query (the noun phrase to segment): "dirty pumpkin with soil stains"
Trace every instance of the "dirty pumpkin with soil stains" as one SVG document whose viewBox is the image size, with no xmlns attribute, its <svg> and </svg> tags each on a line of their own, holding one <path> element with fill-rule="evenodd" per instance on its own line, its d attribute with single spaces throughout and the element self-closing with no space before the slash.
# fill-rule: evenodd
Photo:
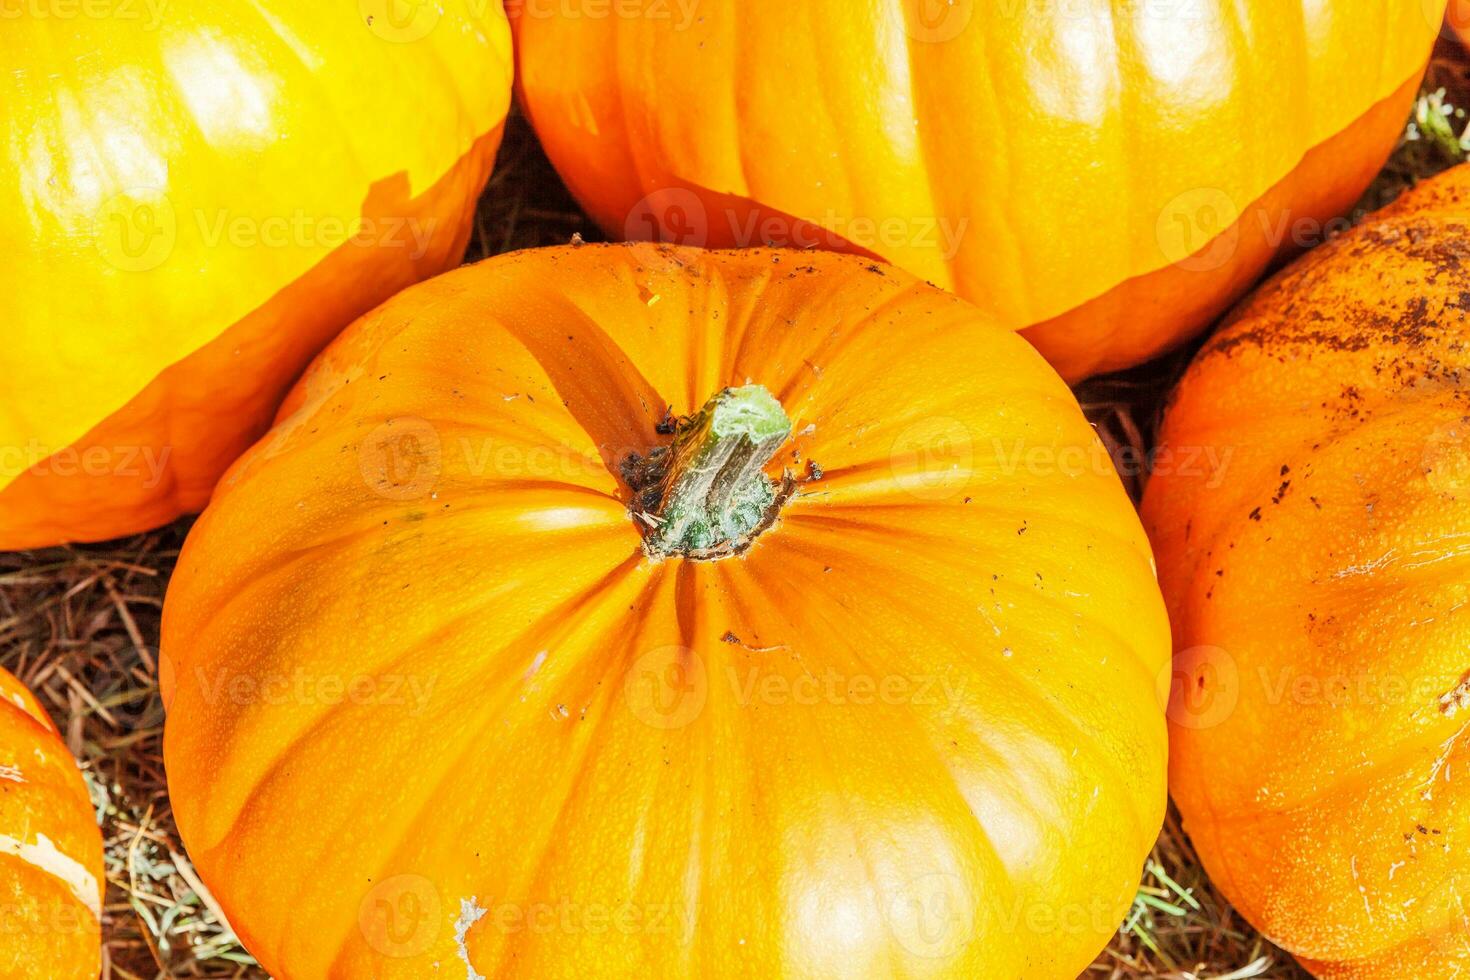
<svg viewBox="0 0 1470 980">
<path fill-rule="evenodd" d="M 1470 539 L 1470 171 L 1462 166 L 1428 182 L 1362 225 L 1312 253 L 1260 289 L 1204 348 L 1175 393 L 1161 432 L 1161 459 L 1202 447 L 1226 463 L 1223 475 L 1202 468 L 1161 470 L 1148 486 L 1143 514 L 1156 548 L 1178 650 L 1171 710 L 1171 789 L 1203 863 L 1225 895 L 1258 928 L 1322 977 L 1358 980 L 1453 976 L 1470 963 L 1470 822 L 1465 767 L 1470 758 L 1470 588 L 1464 571 Z"/>
</svg>

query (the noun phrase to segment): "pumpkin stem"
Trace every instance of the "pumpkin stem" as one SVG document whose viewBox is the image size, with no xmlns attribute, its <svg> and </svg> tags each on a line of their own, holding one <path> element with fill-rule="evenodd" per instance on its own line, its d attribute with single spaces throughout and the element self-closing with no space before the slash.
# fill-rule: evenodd
<svg viewBox="0 0 1470 980">
<path fill-rule="evenodd" d="M 719 391 L 697 414 L 678 422 L 671 446 L 654 450 L 648 457 L 632 455 L 623 464 L 624 475 L 635 492 L 634 515 L 644 533 L 645 549 L 653 557 L 679 556 L 711 560 L 741 553 L 760 532 L 769 527 L 793 485 L 789 477 L 778 485 L 762 472 L 789 435 L 793 426 L 779 402 L 762 386 L 753 384 Z"/>
</svg>

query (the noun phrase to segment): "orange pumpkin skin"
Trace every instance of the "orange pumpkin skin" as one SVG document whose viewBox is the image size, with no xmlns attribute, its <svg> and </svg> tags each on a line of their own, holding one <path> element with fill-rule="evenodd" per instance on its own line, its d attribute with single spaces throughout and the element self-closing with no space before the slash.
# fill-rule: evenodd
<svg viewBox="0 0 1470 980">
<path fill-rule="evenodd" d="M 174 678 L 164 749 L 178 822 L 193 859 L 250 949 L 275 976 L 423 978 L 435 965 L 484 977 L 814 976 L 1074 978 L 1115 932 L 1162 819 L 1165 740 L 1155 678 L 1167 665 L 1168 632 L 1143 533 L 1102 449 L 1063 382 L 1021 338 L 990 324 L 968 304 L 896 270 L 840 255 L 759 250 L 724 252 L 649 245 L 570 247 L 505 255 L 408 290 L 346 331 L 301 380 L 275 429 L 230 470 L 187 542 L 166 603 L 163 648 Z M 665 410 L 692 413 L 725 386 L 764 385 L 790 413 L 790 436 L 765 471 L 804 479 L 747 551 L 720 561 L 649 557 L 633 520 L 622 462 L 671 438 L 657 432 Z"/>
<path fill-rule="evenodd" d="M 99 914 L 105 886 L 101 841 L 89 796 L 80 774 L 49 717 L 31 695 L 12 675 L 0 668 L 0 976 L 10 980 L 95 980 L 101 967 Z"/>
<path fill-rule="evenodd" d="M 633 4 L 643 15 L 592 16 L 592 5 L 521 0 L 511 4 L 521 98 L 553 162 L 592 216 L 612 235 L 724 246 L 768 243 L 874 253 L 969 299 L 1002 324 L 1021 329 L 1069 380 L 1138 363 L 1186 339 L 1223 312 L 1281 252 L 1322 240 L 1325 222 L 1350 209 L 1398 140 L 1444 10 L 1443 0 L 1353 0 L 1331 3 L 1266 0 L 1144 4 L 1099 0 L 1063 3 L 765 0 L 707 8 L 674 2 Z"/>
<path fill-rule="evenodd" d="M 1321 977 L 1360 979 L 1453 976 L 1470 963 L 1465 898 L 1470 895 L 1470 798 L 1464 773 L 1470 758 L 1466 637 L 1470 634 L 1463 544 L 1470 532 L 1470 471 L 1465 464 L 1470 414 L 1470 267 L 1470 170 L 1460 166 L 1289 267 L 1240 307 L 1200 354 L 1178 388 L 1163 424 L 1159 468 L 1146 493 L 1144 518 L 1154 543 L 1176 638 L 1175 697 L 1171 704 L 1171 789 L 1207 870 L 1246 917 Z"/>
<path fill-rule="evenodd" d="M 144 530 L 203 507 L 218 476 L 267 428 L 284 394 L 309 360 L 345 325 L 396 291 L 459 263 L 468 240 L 475 203 L 491 168 L 510 97 L 510 38 L 503 12 L 496 3 L 445 12 L 438 23 L 373 16 L 381 0 L 341 5 L 216 0 L 206 4 L 128 7 L 134 16 L 8 18 L 0 40 L 0 130 L 9 135 L 0 161 L 0 238 L 7 254 L 6 341 L 0 353 L 0 550 L 103 539 Z"/>
</svg>

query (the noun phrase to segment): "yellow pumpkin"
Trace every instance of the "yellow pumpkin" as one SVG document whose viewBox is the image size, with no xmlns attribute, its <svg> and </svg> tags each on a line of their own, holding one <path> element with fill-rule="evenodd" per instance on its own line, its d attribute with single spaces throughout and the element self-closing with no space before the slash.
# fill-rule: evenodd
<svg viewBox="0 0 1470 980">
<path fill-rule="evenodd" d="M 100 914 L 105 886 L 101 841 L 90 798 L 77 767 L 44 710 L 14 676 L 0 668 L 0 976 L 8 980 L 95 980 L 100 970 Z"/>
<path fill-rule="evenodd" d="M 217 0 L 110 4 L 101 17 L 81 3 L 72 17 L 36 4 L 0 19 L 0 244 L 6 266 L 0 370 L 0 550 L 101 539 L 146 529 L 202 507 L 220 473 L 265 429 L 291 382 L 334 333 L 390 294 L 460 262 L 476 200 L 492 165 L 508 103 L 511 71 L 508 28 L 498 3 L 418 9 L 406 20 L 395 2 L 302 3 L 297 0 Z"/>
<path fill-rule="evenodd" d="M 613 236 L 721 246 L 765 244 L 842 249 L 882 257 L 970 299 L 1003 325 L 1019 329 L 1070 379 L 1138 363 L 1191 336 L 1246 291 L 1279 252 L 1322 241 L 1330 220 L 1353 206 L 1399 139 L 1444 12 L 1445 0 L 744 0 L 720 3 L 671 0 L 508 0 L 517 35 L 518 87 L 551 160 L 592 216 Z"/>
<path fill-rule="evenodd" d="M 187 542 L 166 602 L 162 648 L 174 680 L 164 743 L 172 802 L 188 850 L 248 947 L 274 975 L 297 979 L 462 977 L 1076 977 L 1117 930 L 1163 816 L 1165 737 L 1155 678 L 1167 666 L 1168 632 L 1143 531 L 1103 449 L 1064 383 L 1026 343 L 958 299 L 892 268 L 826 252 L 711 252 L 646 245 L 548 249 L 502 256 L 407 290 L 348 330 L 302 378 L 275 428 L 229 472 Z"/>
</svg>

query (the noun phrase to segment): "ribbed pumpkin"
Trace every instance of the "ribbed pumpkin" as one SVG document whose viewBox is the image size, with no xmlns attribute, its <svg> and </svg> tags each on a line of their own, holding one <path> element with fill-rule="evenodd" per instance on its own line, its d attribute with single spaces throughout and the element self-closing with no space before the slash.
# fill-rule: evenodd
<svg viewBox="0 0 1470 980">
<path fill-rule="evenodd" d="M 166 602 L 163 649 L 174 679 L 164 746 L 175 813 L 193 859 L 250 949 L 275 976 L 421 978 L 441 970 L 485 977 L 1076 977 L 1119 925 L 1164 812 L 1165 733 L 1155 677 L 1167 668 L 1167 627 L 1143 531 L 1102 449 L 1066 386 L 1029 346 L 958 299 L 896 270 L 844 255 L 756 250 L 715 253 L 649 245 L 575 247 L 510 254 L 409 289 L 356 324 L 319 358 L 287 402 L 280 423 L 229 472 L 188 540 Z"/>
<path fill-rule="evenodd" d="M 1135 364 L 1191 335 L 1245 291 L 1280 250 L 1322 240 L 1323 222 L 1349 209 L 1397 141 L 1440 21 L 1445 0 L 1249 0 L 1006 2 L 971 0 L 753 0 L 715 4 L 654 0 L 613 5 L 513 0 L 522 99 L 553 162 L 591 214 L 614 236 L 717 245 L 775 244 L 840 248 L 878 255 L 972 300 L 995 320 L 1027 334 L 1068 379 Z"/>
<path fill-rule="evenodd" d="M 381 0 L 333 4 L 275 0 L 201 0 L 185 4 L 113 4 L 101 15 L 78 4 L 75 17 L 29 9 L 5 20 L 0 43 L 0 241 L 6 261 L 3 342 L 0 346 L 0 550 L 99 539 L 146 529 L 203 506 L 218 475 L 266 429 L 291 381 L 338 330 L 400 288 L 459 263 L 475 203 L 492 163 L 510 96 L 511 56 L 503 11 L 494 3 L 405 11 Z"/>
<path fill-rule="evenodd" d="M 56 728 L 34 697 L 9 673 L 0 668 L 0 976 L 10 980 L 95 980 L 101 967 L 99 919 L 105 885 L 101 840 L 86 787 Z"/>
<path fill-rule="evenodd" d="M 1205 867 L 1242 914 L 1323 977 L 1363 980 L 1454 976 L 1470 964 L 1470 676 L 1465 644 L 1470 633 L 1470 303 L 1470 169 L 1460 167 L 1421 188 L 1282 273 L 1242 306 L 1204 349 L 1179 386 L 1163 426 L 1158 473 L 1148 487 L 1144 511 L 1158 557 L 1178 649 L 1171 709 L 1171 788 Z"/>
</svg>

